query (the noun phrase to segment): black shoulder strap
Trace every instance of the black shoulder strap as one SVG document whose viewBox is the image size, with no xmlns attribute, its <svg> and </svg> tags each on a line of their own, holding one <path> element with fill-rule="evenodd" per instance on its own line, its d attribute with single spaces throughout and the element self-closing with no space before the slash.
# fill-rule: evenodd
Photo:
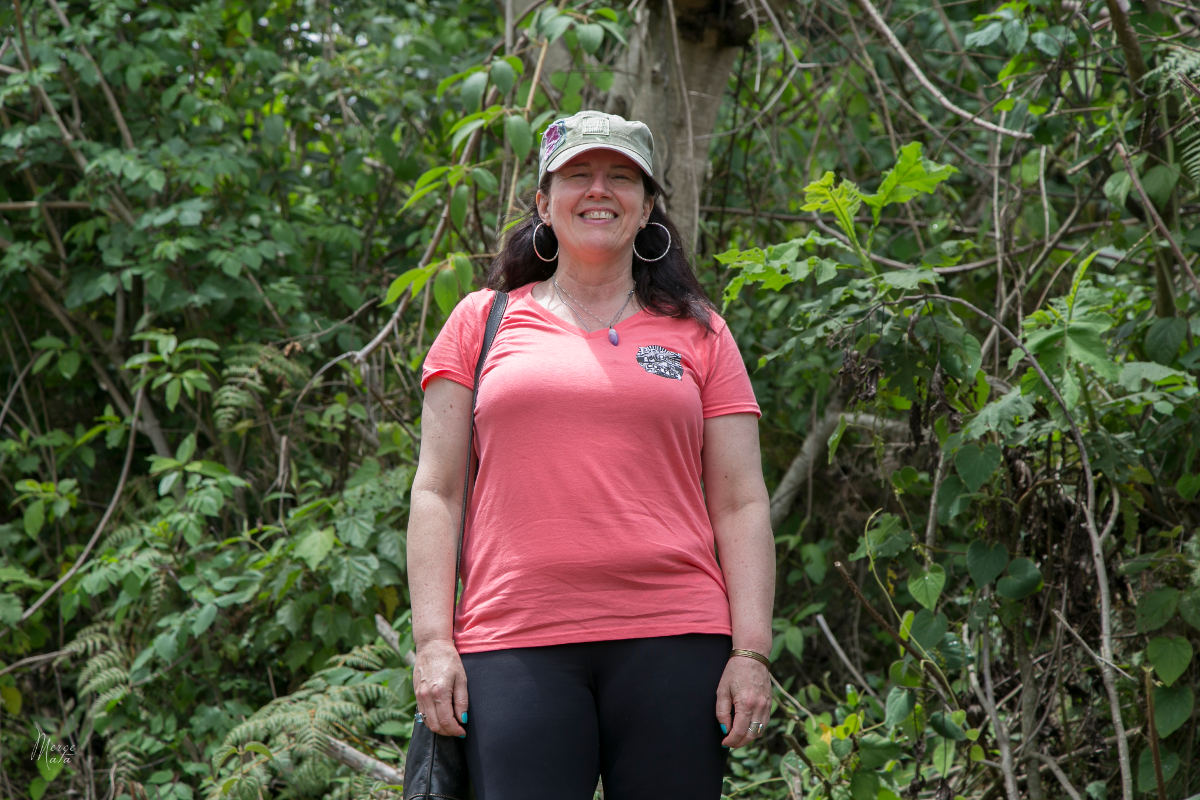
<svg viewBox="0 0 1200 800">
<path fill-rule="evenodd" d="M 480 350 L 475 369 L 469 427 L 461 513 L 456 554 L 455 593 L 456 599 L 460 570 L 467 509 L 473 474 L 472 468 L 474 428 L 474 411 L 478 395 L 480 380 L 487 356 L 504 314 L 508 299 L 507 293 L 496 291 L 490 309 Z"/>
</svg>

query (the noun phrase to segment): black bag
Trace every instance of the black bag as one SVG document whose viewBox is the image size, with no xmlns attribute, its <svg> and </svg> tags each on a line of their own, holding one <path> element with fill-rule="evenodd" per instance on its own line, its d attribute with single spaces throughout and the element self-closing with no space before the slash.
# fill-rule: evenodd
<svg viewBox="0 0 1200 800">
<path fill-rule="evenodd" d="M 404 800 L 468 800 L 472 797 L 463 739 L 433 733 L 423 722 L 415 722 L 405 762 Z M 483 339 L 475 370 L 475 386 L 472 398 L 472 417 L 483 366 L 507 304 L 507 293 L 496 292 L 491 305 Z M 469 432 L 458 549 L 455 562 L 461 561 L 462 538 L 471 478 L 471 459 L 474 425 Z M 456 590 L 459 564 L 456 563 Z"/>
<path fill-rule="evenodd" d="M 471 795 L 463 739 L 435 734 L 423 722 L 416 722 L 413 728 L 413 732 L 406 756 L 404 790 L 404 800 L 467 800 Z"/>
</svg>

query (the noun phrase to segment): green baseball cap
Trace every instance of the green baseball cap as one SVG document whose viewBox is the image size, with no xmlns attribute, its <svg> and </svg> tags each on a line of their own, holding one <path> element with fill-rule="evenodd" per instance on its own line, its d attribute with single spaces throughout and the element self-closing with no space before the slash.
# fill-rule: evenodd
<svg viewBox="0 0 1200 800">
<path fill-rule="evenodd" d="M 625 155 L 641 168 L 646 175 L 653 180 L 653 136 L 648 126 L 638 121 L 630 121 L 620 116 L 592 110 L 586 110 L 551 123 L 542 134 L 539 163 L 539 185 L 547 173 L 554 172 L 574 157 L 594 149 L 606 149 Z"/>
</svg>

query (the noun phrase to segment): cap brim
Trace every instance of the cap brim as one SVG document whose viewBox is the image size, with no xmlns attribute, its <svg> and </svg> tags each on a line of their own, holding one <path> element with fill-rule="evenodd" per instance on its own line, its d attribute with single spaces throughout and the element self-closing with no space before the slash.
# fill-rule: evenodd
<svg viewBox="0 0 1200 800">
<path fill-rule="evenodd" d="M 546 165 L 545 172 L 551 173 L 556 171 L 570 160 L 584 153 L 595 150 L 608 150 L 625 156 L 635 163 L 647 176 L 653 179 L 653 171 L 651 166 L 639 155 L 631 149 L 617 145 L 590 143 L 586 143 L 567 148 L 553 154 Z"/>
</svg>

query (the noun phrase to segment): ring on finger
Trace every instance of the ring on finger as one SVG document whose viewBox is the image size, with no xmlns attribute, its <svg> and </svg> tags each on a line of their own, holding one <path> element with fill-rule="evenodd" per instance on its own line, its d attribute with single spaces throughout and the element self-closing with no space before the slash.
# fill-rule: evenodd
<svg viewBox="0 0 1200 800">
<path fill-rule="evenodd" d="M 752 736 L 756 736 L 760 734 L 764 727 L 764 723 L 760 722 L 751 722 L 747 730 L 748 734 Z"/>
<path fill-rule="evenodd" d="M 418 711 L 414 717 L 414 722 L 418 724 L 424 724 L 425 720 L 425 715 Z"/>
</svg>

